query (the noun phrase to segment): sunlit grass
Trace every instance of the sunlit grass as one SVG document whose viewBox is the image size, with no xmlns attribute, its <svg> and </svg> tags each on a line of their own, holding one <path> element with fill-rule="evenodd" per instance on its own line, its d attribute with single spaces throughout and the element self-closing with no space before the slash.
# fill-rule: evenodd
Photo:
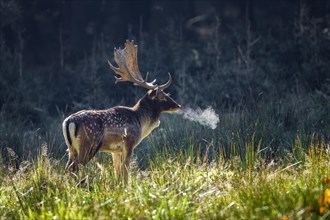
<svg viewBox="0 0 330 220">
<path fill-rule="evenodd" d="M 170 144 L 164 146 L 156 155 L 154 151 L 158 149 L 156 137 L 152 136 L 148 141 L 150 154 L 145 153 L 143 159 L 148 161 L 148 165 L 143 168 L 138 168 L 136 160 L 133 164 L 129 185 L 125 187 L 116 181 L 111 161 L 108 157 L 103 155 L 101 161 L 89 163 L 76 177 L 63 174 L 64 162 L 53 159 L 48 153 L 45 146 L 40 148 L 40 152 L 36 159 L 21 163 L 19 170 L 15 171 L 2 164 L 0 172 L 0 217 L 12 219 L 110 219 L 143 219 L 147 218 L 164 219 L 320 219 L 330 215 L 327 190 L 328 184 L 326 177 L 330 176 L 328 147 L 323 141 L 316 145 L 311 143 L 306 152 L 302 151 L 299 140 L 294 142 L 292 148 L 300 152 L 287 155 L 288 160 L 283 160 L 277 163 L 267 163 L 258 151 L 259 141 L 251 139 L 244 144 L 245 160 L 238 154 L 233 156 L 229 159 L 224 157 L 223 151 L 210 150 L 206 151 L 194 144 L 193 140 L 177 151 L 173 151 Z M 78 181 L 88 176 L 84 186 L 77 186 Z M 232 152 L 240 152 L 237 148 Z M 212 149 L 218 147 L 209 145 Z"/>
</svg>

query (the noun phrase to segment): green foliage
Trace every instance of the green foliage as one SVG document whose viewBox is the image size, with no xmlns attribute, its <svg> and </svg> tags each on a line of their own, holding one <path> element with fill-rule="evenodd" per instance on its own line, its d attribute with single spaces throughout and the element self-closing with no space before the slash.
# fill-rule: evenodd
<svg viewBox="0 0 330 220">
<path fill-rule="evenodd" d="M 38 219 L 97 219 L 104 218 L 121 219 L 126 218 L 143 219 L 147 218 L 166 219 L 202 219 L 239 219 L 263 218 L 278 219 L 286 215 L 291 219 L 317 219 L 329 213 L 320 214 L 310 208 L 322 193 L 322 178 L 330 175 L 328 147 L 322 140 L 316 147 L 317 141 L 312 142 L 307 153 L 288 156 L 291 161 L 284 161 L 274 164 L 266 164 L 262 158 L 258 157 L 259 151 L 251 155 L 253 151 L 249 151 L 254 142 L 254 136 L 249 142 L 243 143 L 246 147 L 245 159 L 233 156 L 229 159 L 225 159 L 222 153 L 210 156 L 210 152 L 203 152 L 194 145 L 194 138 L 186 149 L 179 149 L 174 153 L 171 144 L 161 146 L 156 154 L 154 135 L 147 141 L 151 146 L 150 154 L 146 152 L 145 158 L 151 165 L 144 169 L 133 166 L 129 184 L 125 187 L 116 181 L 111 161 L 107 158 L 95 163 L 91 162 L 80 171 L 77 177 L 63 173 L 64 164 L 50 156 L 46 146 L 41 146 L 38 155 L 35 159 L 21 163 L 19 169 L 15 172 L 5 165 L 1 164 L 0 190 L 1 204 L 0 215 L 5 218 Z M 299 151 L 301 142 L 298 138 L 291 146 L 294 152 Z M 85 178 L 85 186 L 77 185 L 79 180 Z M 211 163 L 204 159 L 208 156 L 213 158 Z M 167 130 L 169 139 L 173 133 Z"/>
</svg>

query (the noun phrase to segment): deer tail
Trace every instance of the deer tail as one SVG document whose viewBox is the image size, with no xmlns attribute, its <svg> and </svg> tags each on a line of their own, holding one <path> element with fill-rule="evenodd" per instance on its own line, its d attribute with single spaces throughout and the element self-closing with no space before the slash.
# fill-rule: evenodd
<svg viewBox="0 0 330 220">
<path fill-rule="evenodd" d="M 68 120 L 64 120 L 63 125 L 62 123 L 63 129 L 63 135 L 66 143 L 68 147 L 72 146 L 72 139 L 73 139 L 76 132 L 76 127 L 75 123 L 71 122 L 68 122 Z"/>
</svg>

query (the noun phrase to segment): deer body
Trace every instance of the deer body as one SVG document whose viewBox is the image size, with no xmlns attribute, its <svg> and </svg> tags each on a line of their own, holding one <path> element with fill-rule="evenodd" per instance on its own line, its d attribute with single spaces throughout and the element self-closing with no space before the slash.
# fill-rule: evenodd
<svg viewBox="0 0 330 220">
<path fill-rule="evenodd" d="M 105 110 L 83 110 L 71 115 L 63 121 L 63 130 L 66 144 L 73 149 L 69 152 L 74 156 L 75 156 L 78 163 L 84 164 L 99 151 L 104 152 L 122 152 L 124 147 L 128 145 L 133 148 L 137 145 L 157 127 L 159 126 L 160 110 L 153 108 L 153 106 L 141 106 L 141 102 L 145 102 L 143 99 L 147 99 L 146 94 L 133 108 L 122 106 L 115 107 Z"/>
<path fill-rule="evenodd" d="M 110 63 L 110 67 L 123 78 L 116 78 L 116 82 L 129 81 L 146 88 L 150 90 L 132 107 L 119 106 L 104 110 L 83 110 L 73 114 L 66 118 L 63 122 L 63 134 L 69 150 L 69 159 L 65 169 L 75 172 L 79 169 L 79 165 L 84 165 L 98 152 L 111 152 L 113 157 L 113 161 L 117 176 L 119 179 L 123 171 L 125 184 L 127 183 L 130 158 L 135 147 L 157 127 L 159 126 L 161 113 L 177 111 L 180 107 L 170 96 L 163 91 L 171 82 L 171 76 L 168 83 L 164 84 L 163 86 L 159 86 L 143 81 L 136 80 L 136 77 L 142 79 L 138 70 L 136 58 L 137 50 L 132 42 L 126 42 L 126 48 L 122 50 L 115 50 L 115 60 L 120 68 L 113 67 Z"/>
</svg>

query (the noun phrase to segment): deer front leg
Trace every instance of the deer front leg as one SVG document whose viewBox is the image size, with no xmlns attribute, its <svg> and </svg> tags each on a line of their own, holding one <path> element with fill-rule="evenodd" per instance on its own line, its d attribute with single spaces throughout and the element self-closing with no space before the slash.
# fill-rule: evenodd
<svg viewBox="0 0 330 220">
<path fill-rule="evenodd" d="M 120 180 L 121 176 L 121 153 L 112 153 L 113 162 L 117 178 L 118 182 Z"/>
<path fill-rule="evenodd" d="M 122 169 L 124 172 L 124 184 L 127 185 L 128 181 L 129 172 L 130 166 L 130 159 L 132 154 L 133 148 L 132 146 L 128 145 L 127 144 L 124 148 L 122 157 L 123 156 L 122 160 L 123 158 L 122 165 Z"/>
</svg>

